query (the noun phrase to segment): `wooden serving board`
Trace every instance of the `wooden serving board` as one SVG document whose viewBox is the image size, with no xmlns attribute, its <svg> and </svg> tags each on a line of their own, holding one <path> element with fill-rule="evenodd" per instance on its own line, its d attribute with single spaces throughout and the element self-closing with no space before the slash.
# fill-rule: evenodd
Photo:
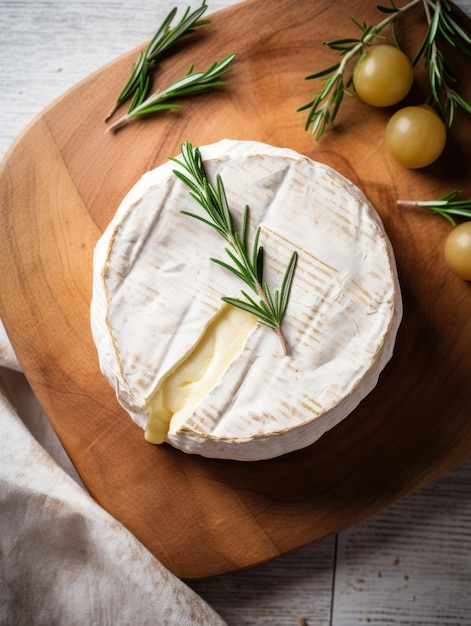
<svg viewBox="0 0 471 626">
<path fill-rule="evenodd" d="M 198 70 L 234 51 L 239 55 L 226 88 L 185 101 L 185 109 L 138 121 L 115 134 L 107 133 L 104 120 L 136 57 L 135 49 L 86 79 L 44 111 L 15 142 L 1 169 L 1 315 L 26 375 L 87 487 L 99 503 L 128 528 L 176 575 L 188 579 L 213 575 L 259 563 L 345 528 L 437 478 L 471 455 L 471 287 L 452 275 L 443 263 L 442 244 L 451 226 L 424 210 L 398 208 L 396 199 L 434 199 L 458 186 L 471 196 L 471 134 L 469 118 L 459 111 L 444 154 L 436 164 L 422 171 L 406 171 L 391 161 L 383 147 L 383 131 L 391 110 L 376 110 L 348 97 L 338 117 L 338 129 L 327 132 L 319 144 L 304 130 L 305 114 L 296 112 L 318 86 L 304 77 L 336 60 L 336 55 L 321 43 L 324 39 L 356 34 L 350 17 L 376 24 L 381 17 L 371 0 L 250 0 L 213 15 L 211 23 L 161 63 L 161 84 L 184 74 L 192 61 Z M 89 323 L 93 247 L 121 200 L 143 173 L 179 153 L 183 140 L 202 145 L 224 138 L 257 140 L 293 149 L 336 168 L 364 191 L 381 215 L 395 249 L 405 308 L 394 357 L 382 375 L 379 384 L 352 415 L 310 447 L 274 460 L 251 463 L 209 460 L 145 442 L 143 434 L 120 407 L 99 369 Z M 421 8 L 401 22 L 399 32 L 405 48 L 416 49 L 424 31 Z M 471 99 L 471 66 L 460 61 L 461 89 Z M 422 103 L 420 72 L 408 102 Z"/>
</svg>

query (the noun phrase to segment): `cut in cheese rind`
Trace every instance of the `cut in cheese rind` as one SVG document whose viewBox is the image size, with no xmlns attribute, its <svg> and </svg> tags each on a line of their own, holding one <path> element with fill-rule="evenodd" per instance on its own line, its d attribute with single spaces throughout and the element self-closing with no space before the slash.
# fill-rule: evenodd
<svg viewBox="0 0 471 626">
<path fill-rule="evenodd" d="M 180 450 L 209 457 L 249 461 L 272 458 L 308 446 L 346 417 L 376 385 L 379 375 L 391 357 L 403 311 L 393 251 L 378 214 L 359 190 L 334 170 L 294 152 L 255 142 L 225 140 L 200 148 L 210 180 L 220 173 L 234 217 L 239 221 L 246 203 L 250 208 L 251 235 L 261 225 L 261 243 L 265 250 L 265 280 L 273 289 L 278 287 L 293 249 L 299 254 L 283 328 L 291 353 L 284 357 L 277 334 L 259 323 L 248 329 L 240 347 L 210 389 L 204 393 L 187 418 L 172 421 L 165 440 Z M 224 241 L 213 229 L 180 212 L 184 210 L 202 214 L 199 205 L 189 196 L 188 189 L 174 174 L 175 162 L 169 162 L 145 174 L 127 194 L 95 248 L 91 325 L 102 371 L 115 390 L 119 402 L 141 428 L 146 429 L 153 396 L 165 377 L 190 355 L 224 305 L 220 296 L 239 297 L 242 285 L 238 278 L 210 260 L 211 256 L 225 260 Z"/>
</svg>

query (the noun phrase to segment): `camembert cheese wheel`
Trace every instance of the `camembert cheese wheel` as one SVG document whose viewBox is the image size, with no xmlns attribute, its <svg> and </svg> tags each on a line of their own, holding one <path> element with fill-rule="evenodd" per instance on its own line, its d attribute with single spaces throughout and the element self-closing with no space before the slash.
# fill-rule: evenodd
<svg viewBox="0 0 471 626">
<path fill-rule="evenodd" d="M 102 372 L 115 390 L 118 400 L 152 443 L 166 442 L 183 451 L 210 457 L 249 461 L 273 458 L 310 445 L 346 417 L 376 385 L 381 372 L 392 354 L 403 309 L 392 247 L 376 211 L 357 188 L 334 170 L 288 149 L 282 149 L 255 142 L 225 140 L 200 148 L 209 179 L 221 176 L 234 220 L 240 220 L 246 204 L 250 206 L 250 235 L 261 225 L 260 243 L 265 248 L 265 282 L 277 289 L 293 250 L 299 254 L 282 328 L 291 352 L 285 356 L 276 333 L 247 312 L 221 301 L 221 296 L 239 297 L 244 285 L 238 277 L 211 260 L 211 256 L 225 260 L 225 242 L 216 231 L 181 211 L 203 214 L 184 183 L 173 174 L 178 167 L 172 160 L 144 174 L 123 200 L 95 248 L 91 326 Z"/>
</svg>

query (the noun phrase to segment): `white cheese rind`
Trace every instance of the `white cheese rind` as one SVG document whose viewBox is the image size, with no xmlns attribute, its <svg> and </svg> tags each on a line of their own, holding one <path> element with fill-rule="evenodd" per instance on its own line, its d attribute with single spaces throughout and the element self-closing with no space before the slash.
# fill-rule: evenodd
<svg viewBox="0 0 471 626">
<path fill-rule="evenodd" d="M 291 151 L 258 143 L 225 140 L 200 149 L 210 178 L 221 173 L 232 212 L 240 216 L 246 203 L 250 206 L 251 226 L 262 226 L 261 244 L 265 247 L 266 282 L 277 287 L 293 250 L 298 250 L 298 261 L 283 327 L 292 355 L 284 357 L 276 333 L 258 324 L 214 388 L 205 396 L 187 422 L 168 432 L 167 442 L 188 453 L 246 461 L 272 458 L 308 446 L 347 416 L 376 385 L 380 372 L 391 357 L 403 309 L 392 248 L 376 211 L 354 185 L 330 168 Z M 200 212 L 197 203 L 189 197 L 187 188 L 171 172 L 177 166 L 170 162 L 145 174 L 124 199 L 95 248 L 91 325 L 102 371 L 116 391 L 118 401 L 143 429 L 147 422 L 146 405 L 163 376 L 185 357 L 221 306 L 221 295 L 239 296 L 241 285 L 236 277 L 210 261 L 210 255 L 224 259 L 224 241 L 215 231 L 179 211 Z"/>
</svg>

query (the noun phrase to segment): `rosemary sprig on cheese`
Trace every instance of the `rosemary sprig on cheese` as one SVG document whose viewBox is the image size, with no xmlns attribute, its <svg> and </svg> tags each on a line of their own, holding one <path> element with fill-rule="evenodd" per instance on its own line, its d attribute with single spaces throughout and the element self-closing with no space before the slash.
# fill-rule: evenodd
<svg viewBox="0 0 471 626">
<path fill-rule="evenodd" d="M 182 37 L 202 25 L 210 23 L 210 20 L 198 20 L 207 9 L 206 0 L 204 0 L 199 8 L 190 13 L 190 7 L 188 7 L 178 23 L 172 28 L 172 22 L 177 12 L 177 7 L 173 8 L 162 23 L 145 50 L 140 52 L 137 59 L 132 68 L 128 80 L 117 98 L 114 106 L 105 119 L 106 122 L 122 103 L 132 98 L 128 113 L 143 102 L 149 91 L 151 79 L 151 72 L 155 67 L 158 59 L 162 53 L 181 40 Z"/>
<path fill-rule="evenodd" d="M 220 80 L 223 75 L 232 70 L 230 66 L 235 57 L 234 52 L 220 62 L 215 62 L 204 72 L 194 72 L 193 64 L 185 76 L 173 82 L 164 89 L 153 94 L 147 98 L 137 106 L 109 127 L 108 130 L 113 132 L 124 126 L 136 117 L 165 110 L 174 109 L 181 109 L 182 105 L 167 102 L 173 98 L 188 96 L 203 93 L 226 84 L 225 81 Z"/>
<path fill-rule="evenodd" d="M 287 266 L 279 289 L 273 294 L 263 279 L 264 259 L 264 249 L 259 243 L 261 231 L 260 225 L 256 230 L 253 243 L 249 246 L 249 205 L 244 209 L 241 233 L 236 231 L 228 203 L 223 182 L 219 174 L 216 178 L 216 185 L 211 184 L 207 176 L 200 150 L 187 141 L 182 147 L 182 161 L 176 158 L 168 157 L 187 171 L 174 170 L 175 175 L 190 189 L 189 193 L 205 211 L 207 218 L 192 212 L 182 211 L 183 214 L 190 216 L 213 228 L 224 238 L 228 245 L 225 250 L 231 262 L 226 262 L 216 258 L 210 258 L 213 262 L 232 272 L 246 284 L 256 296 L 253 297 L 241 289 L 242 298 L 222 297 L 223 301 L 247 311 L 256 316 L 259 322 L 273 329 L 279 337 L 285 355 L 290 355 L 289 347 L 281 327 L 281 323 L 286 310 L 298 255 L 294 251 Z"/>
</svg>

